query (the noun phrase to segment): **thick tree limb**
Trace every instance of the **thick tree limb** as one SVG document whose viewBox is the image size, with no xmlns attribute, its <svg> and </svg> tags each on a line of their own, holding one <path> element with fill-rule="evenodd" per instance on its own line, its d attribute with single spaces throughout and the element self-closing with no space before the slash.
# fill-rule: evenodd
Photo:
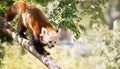
<svg viewBox="0 0 120 69">
<path fill-rule="evenodd" d="M 112 10 L 113 4 L 112 5 L 112 0 L 109 0 L 108 8 L 107 9 L 107 13 L 109 17 L 108 18 L 107 22 L 111 30 L 112 28 L 113 30 L 113 23 L 115 20 L 120 18 L 120 0 L 117 0 L 116 6 L 115 9 L 117 10 Z"/>
<path fill-rule="evenodd" d="M 51 57 L 50 56 L 46 56 L 46 57 L 38 53 L 30 41 L 26 39 L 20 37 L 14 29 L 2 18 L 0 16 L 0 31 L 4 32 L 8 34 L 16 41 L 24 48 L 37 58 L 45 65 L 50 69 L 63 69 L 61 66 L 60 68 L 60 64 L 59 66 L 56 61 Z"/>
</svg>

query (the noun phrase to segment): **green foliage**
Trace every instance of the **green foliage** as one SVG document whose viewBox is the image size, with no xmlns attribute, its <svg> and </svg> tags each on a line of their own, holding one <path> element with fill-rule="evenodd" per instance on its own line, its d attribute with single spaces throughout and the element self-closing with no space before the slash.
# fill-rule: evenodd
<svg viewBox="0 0 120 69">
<path fill-rule="evenodd" d="M 9 36 L 7 36 L 9 35 L 2 32 L 0 32 L 0 41 L 3 42 L 7 41 L 10 42 L 12 41 L 12 38 Z"/>
<path fill-rule="evenodd" d="M 107 4 L 108 0 L 96 0 L 92 1 L 88 0 L 82 0 L 78 2 L 80 3 L 79 7 L 81 10 L 81 15 L 84 15 L 82 16 L 87 15 L 91 15 L 91 20 L 89 24 L 90 28 L 94 25 L 92 24 L 99 23 L 100 24 L 101 23 L 105 23 L 105 20 L 103 12 L 104 14 L 103 9 L 104 8 L 106 7 L 106 2 Z"/>
<path fill-rule="evenodd" d="M 81 24 L 80 23 L 83 17 L 87 15 L 90 15 L 90 19 L 91 18 L 89 23 L 89 27 L 92 28 L 94 24 L 96 24 L 97 23 L 99 27 L 100 23 L 105 23 L 105 21 L 103 13 L 103 8 L 105 8 L 105 4 L 107 3 L 107 0 L 100 1 L 96 0 L 98 1 L 94 0 L 96 1 L 81 0 L 80 1 L 66 0 L 59 0 L 58 6 L 56 8 L 53 12 L 54 13 L 49 14 L 49 21 L 54 24 L 53 25 L 57 26 L 55 25 L 60 25 L 61 28 L 67 30 L 71 30 L 75 36 L 76 39 L 79 39 L 80 35 L 81 31 L 80 33 L 81 30 L 85 30 L 85 27 Z M 57 5 L 57 2 L 56 3 Z"/>
<path fill-rule="evenodd" d="M 85 28 L 80 24 L 79 23 L 81 19 L 81 17 L 77 16 L 77 12 L 78 14 L 76 7 L 77 2 L 76 1 L 64 0 L 60 0 L 58 5 L 57 8 L 52 12 L 54 13 L 49 14 L 49 20 L 52 24 L 53 22 L 53 25 L 57 26 L 58 25 L 63 29 L 67 30 L 71 30 L 74 34 L 76 39 L 78 39 L 80 36 L 80 30 L 85 30 Z"/>
<path fill-rule="evenodd" d="M 49 3 L 47 2 L 53 1 L 55 0 L 23 0 L 27 2 L 40 4 L 43 6 L 45 6 Z"/>
<path fill-rule="evenodd" d="M 104 27 L 102 27 L 97 30 L 95 29 L 87 30 L 85 34 L 81 35 L 81 37 L 80 44 L 84 44 L 90 47 L 91 49 L 89 53 L 88 52 L 89 56 L 88 58 L 92 59 L 95 58 L 93 59 L 100 58 L 98 59 L 97 59 L 97 63 L 95 63 L 95 60 L 89 60 L 89 64 L 90 63 L 94 65 L 98 64 L 99 67 L 101 67 L 101 69 L 119 69 L 120 67 L 120 58 L 119 54 L 120 50 L 119 51 L 120 43 L 119 45 L 120 39 L 119 40 L 120 36 L 120 31 L 116 30 L 112 31 L 108 30 L 108 28 Z M 95 68 L 96 69 L 96 66 L 94 66 Z"/>
<path fill-rule="evenodd" d="M 8 8 L 14 1 L 12 0 L 7 0 L 7 2 L 3 0 L 4 1 L 0 1 L 0 16 L 4 17 L 4 14 L 5 12 Z"/>
</svg>

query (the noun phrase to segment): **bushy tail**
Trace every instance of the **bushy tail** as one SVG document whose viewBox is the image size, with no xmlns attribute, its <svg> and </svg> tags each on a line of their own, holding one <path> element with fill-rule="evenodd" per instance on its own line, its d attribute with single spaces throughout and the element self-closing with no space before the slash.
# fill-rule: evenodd
<svg viewBox="0 0 120 69">
<path fill-rule="evenodd" d="M 14 19 L 17 14 L 21 14 L 21 13 L 29 4 L 22 1 L 18 1 L 14 3 L 9 7 L 9 8 L 5 14 L 5 16 L 4 16 L 6 20 L 6 21 L 10 21 Z"/>
</svg>

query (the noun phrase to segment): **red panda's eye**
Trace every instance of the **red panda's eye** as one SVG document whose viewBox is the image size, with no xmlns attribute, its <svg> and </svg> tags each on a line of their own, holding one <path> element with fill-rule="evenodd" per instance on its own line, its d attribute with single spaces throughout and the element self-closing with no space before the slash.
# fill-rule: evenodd
<svg viewBox="0 0 120 69">
<path fill-rule="evenodd" d="M 52 41 L 49 41 L 49 43 L 52 43 Z"/>
<path fill-rule="evenodd" d="M 56 30 L 57 34 L 59 31 L 60 30 Z"/>
</svg>

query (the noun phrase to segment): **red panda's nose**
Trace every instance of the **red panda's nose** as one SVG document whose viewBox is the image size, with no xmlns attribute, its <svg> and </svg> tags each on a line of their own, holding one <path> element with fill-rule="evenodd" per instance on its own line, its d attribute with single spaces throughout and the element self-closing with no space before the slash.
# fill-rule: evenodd
<svg viewBox="0 0 120 69">
<path fill-rule="evenodd" d="M 54 44 L 52 44 L 51 47 L 54 47 Z"/>
<path fill-rule="evenodd" d="M 48 42 L 48 47 L 50 48 L 54 47 L 54 43 L 50 42 L 49 44 Z"/>
</svg>

